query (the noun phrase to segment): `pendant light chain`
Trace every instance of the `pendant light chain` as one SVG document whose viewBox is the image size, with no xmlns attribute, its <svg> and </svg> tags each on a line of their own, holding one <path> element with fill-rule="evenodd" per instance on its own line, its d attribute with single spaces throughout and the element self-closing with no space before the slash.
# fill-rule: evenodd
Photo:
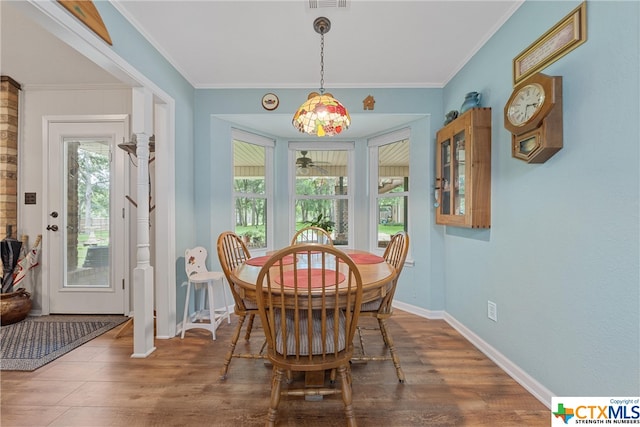
<svg viewBox="0 0 640 427">
<path fill-rule="evenodd" d="M 321 52 L 320 56 L 321 58 L 320 63 L 321 67 L 320 76 L 321 76 L 320 83 L 320 94 L 323 95 L 324 93 L 324 31 L 322 31 L 321 34 Z"/>
<path fill-rule="evenodd" d="M 293 126 L 301 132 L 319 137 L 332 136 L 339 134 L 350 126 L 351 119 L 347 110 L 342 104 L 329 93 L 325 94 L 324 83 L 324 35 L 331 29 L 331 23 L 326 17 L 319 17 L 314 21 L 313 26 L 314 30 L 321 36 L 320 51 L 320 93 L 315 92 L 311 92 L 306 100 L 298 109 L 294 115 L 292 122 Z"/>
</svg>

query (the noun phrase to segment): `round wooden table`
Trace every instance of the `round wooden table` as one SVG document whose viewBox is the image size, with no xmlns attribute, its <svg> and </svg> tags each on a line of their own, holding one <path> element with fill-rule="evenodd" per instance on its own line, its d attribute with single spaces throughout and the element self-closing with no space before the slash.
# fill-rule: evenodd
<svg viewBox="0 0 640 427">
<path fill-rule="evenodd" d="M 356 255 L 351 259 L 354 259 L 362 278 L 363 290 L 363 295 L 362 304 L 369 302 L 385 296 L 392 284 L 392 280 L 395 275 L 395 269 L 385 261 L 374 263 L 362 263 L 356 262 L 359 257 L 364 256 L 374 256 L 367 251 L 349 249 L 343 251 L 350 255 Z M 231 272 L 232 279 L 239 288 L 239 293 L 243 297 L 256 302 L 256 283 L 258 275 L 262 267 L 259 265 L 253 265 L 245 263 L 241 264 Z M 292 269 L 294 264 L 284 265 L 285 269 Z M 258 257 L 249 262 L 254 263 L 257 259 L 263 257 Z M 342 269 L 343 265 L 337 268 Z"/>
</svg>

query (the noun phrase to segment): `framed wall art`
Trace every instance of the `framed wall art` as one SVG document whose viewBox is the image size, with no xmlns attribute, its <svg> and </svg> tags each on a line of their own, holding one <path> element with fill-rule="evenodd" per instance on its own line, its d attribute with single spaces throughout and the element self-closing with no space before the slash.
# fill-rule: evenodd
<svg viewBox="0 0 640 427">
<path fill-rule="evenodd" d="M 529 76 L 543 69 L 585 42 L 587 39 L 586 16 L 586 2 L 583 2 L 575 9 L 533 43 L 513 59 L 513 82 L 514 86 Z"/>
</svg>

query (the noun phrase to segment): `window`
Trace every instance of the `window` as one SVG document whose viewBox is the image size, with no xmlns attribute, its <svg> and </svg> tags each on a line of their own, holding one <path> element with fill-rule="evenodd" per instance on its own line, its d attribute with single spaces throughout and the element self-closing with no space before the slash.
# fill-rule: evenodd
<svg viewBox="0 0 640 427">
<path fill-rule="evenodd" d="M 349 236 L 351 212 L 353 204 L 349 188 L 352 157 L 353 143 L 331 143 L 323 142 L 321 146 L 304 143 L 289 143 L 291 165 L 295 165 L 292 183 L 292 209 L 294 221 L 291 234 L 306 226 L 315 225 L 325 229 L 331 233 L 335 246 L 347 246 L 349 242 Z"/>
<path fill-rule="evenodd" d="M 409 176 L 409 129 L 404 129 L 370 139 L 369 139 L 371 186 L 370 214 L 373 219 L 371 232 L 372 234 L 371 245 L 374 250 L 380 250 L 386 247 L 392 235 L 401 230 L 408 231 Z"/>
<path fill-rule="evenodd" d="M 271 238 L 272 187 L 273 151 L 274 141 L 263 137 L 234 129 L 232 133 L 233 141 L 234 181 L 234 221 L 236 234 L 242 237 L 250 250 L 263 250 L 267 248 Z"/>
</svg>

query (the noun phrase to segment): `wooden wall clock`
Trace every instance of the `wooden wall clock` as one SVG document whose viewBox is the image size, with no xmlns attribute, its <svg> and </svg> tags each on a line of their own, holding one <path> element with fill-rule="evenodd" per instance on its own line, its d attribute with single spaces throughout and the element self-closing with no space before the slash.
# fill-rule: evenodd
<svg viewBox="0 0 640 427">
<path fill-rule="evenodd" d="M 512 133 L 512 157 L 531 163 L 543 163 L 563 147 L 562 76 L 550 76 L 537 72 L 520 83 L 515 87 L 504 108 L 504 127 Z"/>
</svg>

